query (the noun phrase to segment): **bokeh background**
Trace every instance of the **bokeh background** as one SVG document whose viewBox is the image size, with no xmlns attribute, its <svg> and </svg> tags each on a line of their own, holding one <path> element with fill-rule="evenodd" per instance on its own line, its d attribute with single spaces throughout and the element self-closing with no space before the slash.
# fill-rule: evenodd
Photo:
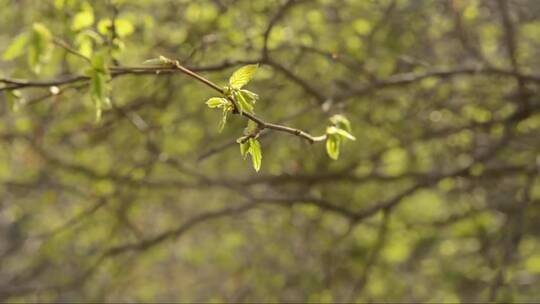
<svg viewBox="0 0 540 304">
<path fill-rule="evenodd" d="M 0 300 L 12 302 L 71 302 L 76 301 L 143 302 L 531 302 L 540 301 L 540 181 L 537 174 L 540 164 L 540 1 L 512 0 L 303 0 L 281 1 L 252 0 L 102 1 L 68 0 L 0 0 L 0 245 Z M 344 143 L 339 161 L 327 157 L 324 142 L 311 144 L 290 134 L 269 131 L 260 137 L 264 157 L 259 174 L 241 156 L 236 142 L 247 122 L 236 114 L 220 134 L 218 130 L 220 114 L 203 103 L 216 92 L 179 72 L 114 74 L 108 85 L 111 104 L 98 123 L 89 80 L 64 81 L 84 74 L 89 64 L 75 53 L 90 57 L 106 53 L 109 67 L 139 67 L 144 60 L 162 55 L 175 59 L 222 86 L 232 72 L 246 63 L 261 64 L 248 88 L 261 96 L 255 112 L 266 120 L 298 128 L 316 135 L 324 134 L 328 118 L 337 113 L 347 115 L 357 140 Z"/>
</svg>

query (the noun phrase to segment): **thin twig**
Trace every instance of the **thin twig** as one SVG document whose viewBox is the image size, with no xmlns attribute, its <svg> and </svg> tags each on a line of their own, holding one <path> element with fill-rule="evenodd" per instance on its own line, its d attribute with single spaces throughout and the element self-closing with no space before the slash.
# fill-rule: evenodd
<svg viewBox="0 0 540 304">
<path fill-rule="evenodd" d="M 310 143 L 323 141 L 326 140 L 326 135 L 317 136 L 313 136 L 306 132 L 299 129 L 273 123 L 266 122 L 254 114 L 244 111 L 240 113 L 237 110 L 235 114 L 239 114 L 257 123 L 261 131 L 265 129 L 270 129 L 287 133 L 303 138 L 310 142 Z M 224 89 L 220 87 L 216 84 L 202 76 L 181 65 L 178 61 L 174 61 L 174 67 L 183 73 L 195 79 L 213 89 L 219 93 L 225 95 Z M 236 101 L 232 98 L 228 96 L 225 97 L 234 105 L 235 109 L 237 109 Z"/>
<path fill-rule="evenodd" d="M 91 63 L 91 59 L 76 50 L 70 46 L 65 42 L 62 40 L 56 37 L 53 38 L 53 43 L 58 46 L 66 50 L 67 52 L 72 54 L 78 57 L 83 59 L 89 63 Z"/>
</svg>

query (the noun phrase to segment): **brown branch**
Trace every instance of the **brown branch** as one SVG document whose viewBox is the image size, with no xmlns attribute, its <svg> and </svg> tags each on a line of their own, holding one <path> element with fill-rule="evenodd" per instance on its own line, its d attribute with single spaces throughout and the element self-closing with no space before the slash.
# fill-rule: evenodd
<svg viewBox="0 0 540 304">
<path fill-rule="evenodd" d="M 143 251 L 163 242 L 169 240 L 176 239 L 189 230 L 201 223 L 222 217 L 234 215 L 245 212 L 257 206 L 252 202 L 233 207 L 229 207 L 215 211 L 211 211 L 203 213 L 188 220 L 184 223 L 176 228 L 168 230 L 153 237 L 136 243 L 130 243 L 109 248 L 109 249 L 104 252 L 103 257 L 106 258 L 114 256 L 131 251 Z"/>
<path fill-rule="evenodd" d="M 274 27 L 280 19 L 282 19 L 287 11 L 289 9 L 294 5 L 299 3 L 303 1 L 301 0 L 287 0 L 279 9 L 269 22 L 263 35 L 263 48 L 262 50 L 263 58 L 266 59 L 268 58 L 268 41 L 271 33 Z"/>
<path fill-rule="evenodd" d="M 509 58 L 512 66 L 515 72 L 519 71 L 518 70 L 518 63 L 516 51 L 517 51 L 517 44 L 516 33 L 513 26 L 511 19 L 507 0 L 497 0 L 497 2 L 501 16 L 503 25 L 505 32 L 505 42 Z"/>
<path fill-rule="evenodd" d="M 265 59 L 265 63 L 266 63 L 285 75 L 288 78 L 299 85 L 301 87 L 310 95 L 315 97 L 320 105 L 328 99 L 325 96 L 318 92 L 318 90 L 312 87 L 310 83 L 304 80 L 296 75 L 291 71 L 281 64 L 269 58 Z"/>
<path fill-rule="evenodd" d="M 511 18 L 509 5 L 507 0 L 497 0 L 498 7 L 501 15 L 502 23 L 504 30 L 504 36 L 505 44 L 508 55 L 515 77 L 518 88 L 518 98 L 517 102 L 519 107 L 528 112 L 530 105 L 528 99 L 528 93 L 525 84 L 525 79 L 521 78 L 517 52 L 518 32 L 515 31 Z"/>
<path fill-rule="evenodd" d="M 233 139 L 219 145 L 211 148 L 206 151 L 200 155 L 196 160 L 200 162 L 229 148 L 237 145 L 236 139 Z M 281 124 L 308 113 L 317 108 L 313 105 L 308 106 L 279 120 L 277 122 Z M 268 130 L 262 130 L 260 134 L 259 138 L 263 138 L 269 135 Z"/>
<path fill-rule="evenodd" d="M 91 59 L 79 52 L 72 47 L 70 46 L 64 41 L 56 37 L 53 38 L 53 43 L 58 46 L 66 50 L 67 52 L 72 54 L 78 57 L 83 59 L 89 63 L 91 63 Z"/>
<path fill-rule="evenodd" d="M 335 98 L 341 101 L 360 95 L 366 94 L 374 90 L 396 86 L 403 86 L 420 81 L 426 78 L 431 77 L 445 78 L 461 75 L 475 75 L 479 74 L 494 75 L 509 77 L 518 77 L 523 80 L 540 83 L 540 75 L 519 73 L 509 70 L 490 68 L 484 68 L 465 67 L 461 68 L 442 70 L 434 70 L 421 73 L 408 73 L 395 75 L 385 80 L 379 80 L 349 91 Z M 214 83 L 188 68 L 178 64 L 173 67 L 111 67 L 111 76 L 115 77 L 132 74 L 154 74 L 158 73 L 179 71 L 195 79 L 213 89 L 220 94 L 224 93 L 223 89 Z M 1 88 L 0 91 L 33 87 L 41 87 L 60 86 L 89 80 L 89 77 L 82 75 L 77 75 L 66 78 L 38 81 L 32 81 L 20 79 L 0 78 L 0 82 L 9 85 Z M 255 122 L 259 125 L 261 130 L 268 129 L 291 134 L 304 139 L 311 143 L 323 141 L 326 139 L 326 135 L 314 136 L 304 131 L 299 129 L 264 121 L 263 119 L 251 113 L 243 112 L 241 115 Z M 286 73 L 289 71 L 271 60 L 269 64 Z M 223 64 L 218 66 L 206 67 L 212 70 L 228 65 Z M 307 91 L 317 92 L 308 85 L 303 88 Z M 320 100 L 324 100 L 324 96 L 320 96 Z M 228 97 L 234 104 L 235 101 Z"/>
<path fill-rule="evenodd" d="M 418 82 L 429 77 L 444 78 L 454 77 L 464 75 L 490 75 L 508 77 L 519 77 L 523 80 L 538 83 L 540 83 L 540 75 L 520 73 L 510 70 L 501 69 L 486 67 L 459 67 L 461 68 L 449 69 L 435 69 L 424 72 L 398 74 L 385 79 L 362 85 L 358 85 L 357 88 L 348 91 L 337 97 L 336 99 L 342 101 L 354 97 L 363 95 L 382 88 L 404 86 Z"/>
<path fill-rule="evenodd" d="M 457 4 L 466 2 L 450 1 L 450 10 L 452 11 L 454 22 L 455 33 L 465 51 L 477 60 L 489 66 L 490 64 L 489 62 L 482 53 L 480 48 L 475 45 L 471 35 L 472 31 L 466 28 L 464 23 L 463 16 L 463 9 L 462 5 Z"/>
<path fill-rule="evenodd" d="M 5 78 L 0 78 L 0 82 L 9 85 L 0 88 L 0 92 L 9 90 L 26 88 L 29 87 L 41 87 L 60 86 L 78 82 L 89 80 L 89 77 L 82 75 L 77 75 L 64 78 L 48 80 L 41 80 L 33 81 L 21 79 Z"/>
<path fill-rule="evenodd" d="M 371 271 L 377 262 L 379 258 L 381 252 L 384 248 L 386 241 L 389 223 L 390 211 L 384 211 L 382 221 L 379 227 L 377 238 L 374 245 L 369 254 L 360 275 L 354 284 L 349 299 L 350 302 L 354 302 L 357 294 L 362 292 L 368 281 Z"/>
<path fill-rule="evenodd" d="M 129 74 L 136 74 L 139 72 L 150 72 L 154 73 L 162 71 L 175 70 L 179 71 L 196 80 L 204 84 L 224 96 L 226 92 L 221 87 L 197 73 L 181 65 L 178 61 L 174 61 L 173 65 L 164 68 L 160 67 L 152 67 L 148 68 L 140 67 L 133 67 L 111 68 L 111 73 L 112 77 Z M 326 135 L 314 136 L 302 130 L 278 124 L 267 122 L 261 118 L 252 113 L 246 112 L 238 113 L 237 108 L 236 101 L 227 95 L 226 98 L 234 105 L 235 111 L 232 112 L 243 116 L 255 122 L 259 125 L 260 130 L 268 129 L 291 134 L 304 139 L 311 143 L 318 142 L 326 140 Z M 6 87 L 0 88 L 0 91 L 28 87 L 41 87 L 58 86 L 90 79 L 86 76 L 74 76 L 69 78 L 49 81 L 33 81 L 9 79 L 5 78 L 0 78 L 0 83 L 6 83 L 12 85 Z"/>
</svg>

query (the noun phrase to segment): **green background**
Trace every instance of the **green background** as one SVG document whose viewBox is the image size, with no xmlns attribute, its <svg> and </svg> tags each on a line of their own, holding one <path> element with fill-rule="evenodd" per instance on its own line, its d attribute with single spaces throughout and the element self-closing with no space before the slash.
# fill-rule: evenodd
<svg viewBox="0 0 540 304">
<path fill-rule="evenodd" d="M 379 0 L 329 0 L 295 1 L 233 0 L 164 1 L 0 0 L 0 91 L 0 230 L 0 299 L 11 302 L 61 302 L 84 301 L 129 302 L 183 301 L 210 302 L 470 302 L 475 301 L 532 302 L 540 300 L 540 181 L 537 176 L 540 163 L 540 1 L 510 0 Z M 249 159 L 243 160 L 236 142 L 246 125 L 246 119 L 233 114 L 223 132 L 217 132 L 221 113 L 204 105 L 216 92 L 181 73 L 128 74 L 113 78 L 104 89 L 111 101 L 98 123 L 90 86 L 87 80 L 50 87 L 24 86 L 13 92 L 9 79 L 45 81 L 86 74 L 89 63 L 52 42 L 53 35 L 88 58 L 104 53 L 108 66 L 138 67 L 146 60 L 161 55 L 175 59 L 223 87 L 234 70 L 247 63 L 261 63 L 252 81 L 245 87 L 261 96 L 254 111 L 268 122 L 281 123 L 319 136 L 324 133 L 332 114 L 344 114 L 350 120 L 356 141 L 344 141 L 338 161 L 327 157 L 324 142 L 310 143 L 293 135 L 274 131 L 261 136 L 262 169 L 256 174 Z M 31 27 L 37 22 L 49 30 L 51 37 L 35 35 Z M 15 43 L 19 34 L 32 36 L 26 43 Z"/>
</svg>

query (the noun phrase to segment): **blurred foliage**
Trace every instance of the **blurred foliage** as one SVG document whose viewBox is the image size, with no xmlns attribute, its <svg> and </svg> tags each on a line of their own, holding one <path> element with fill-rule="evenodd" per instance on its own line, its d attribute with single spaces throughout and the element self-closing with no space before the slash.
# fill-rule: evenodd
<svg viewBox="0 0 540 304">
<path fill-rule="evenodd" d="M 307 0 L 285 1 L 245 0 L 99 0 L 0 0 L 0 239 L 0 300 L 11 302 L 182 302 L 534 302 L 540 300 L 540 183 L 537 175 L 540 164 L 540 0 L 456 0 L 434 1 L 398 0 Z M 161 56 L 174 59 L 223 87 L 237 68 L 250 64 L 260 64 L 248 88 L 259 95 L 255 111 L 267 121 L 298 128 L 314 135 L 327 134 L 330 140 L 311 144 L 295 135 L 269 130 L 240 144 L 242 155 L 251 154 L 257 174 L 241 156 L 237 142 L 248 122 L 238 115 L 230 115 L 222 133 L 215 128 L 230 109 L 221 114 L 206 106 L 221 107 L 214 91 L 177 72 L 139 70 L 145 60 Z"/>
</svg>

